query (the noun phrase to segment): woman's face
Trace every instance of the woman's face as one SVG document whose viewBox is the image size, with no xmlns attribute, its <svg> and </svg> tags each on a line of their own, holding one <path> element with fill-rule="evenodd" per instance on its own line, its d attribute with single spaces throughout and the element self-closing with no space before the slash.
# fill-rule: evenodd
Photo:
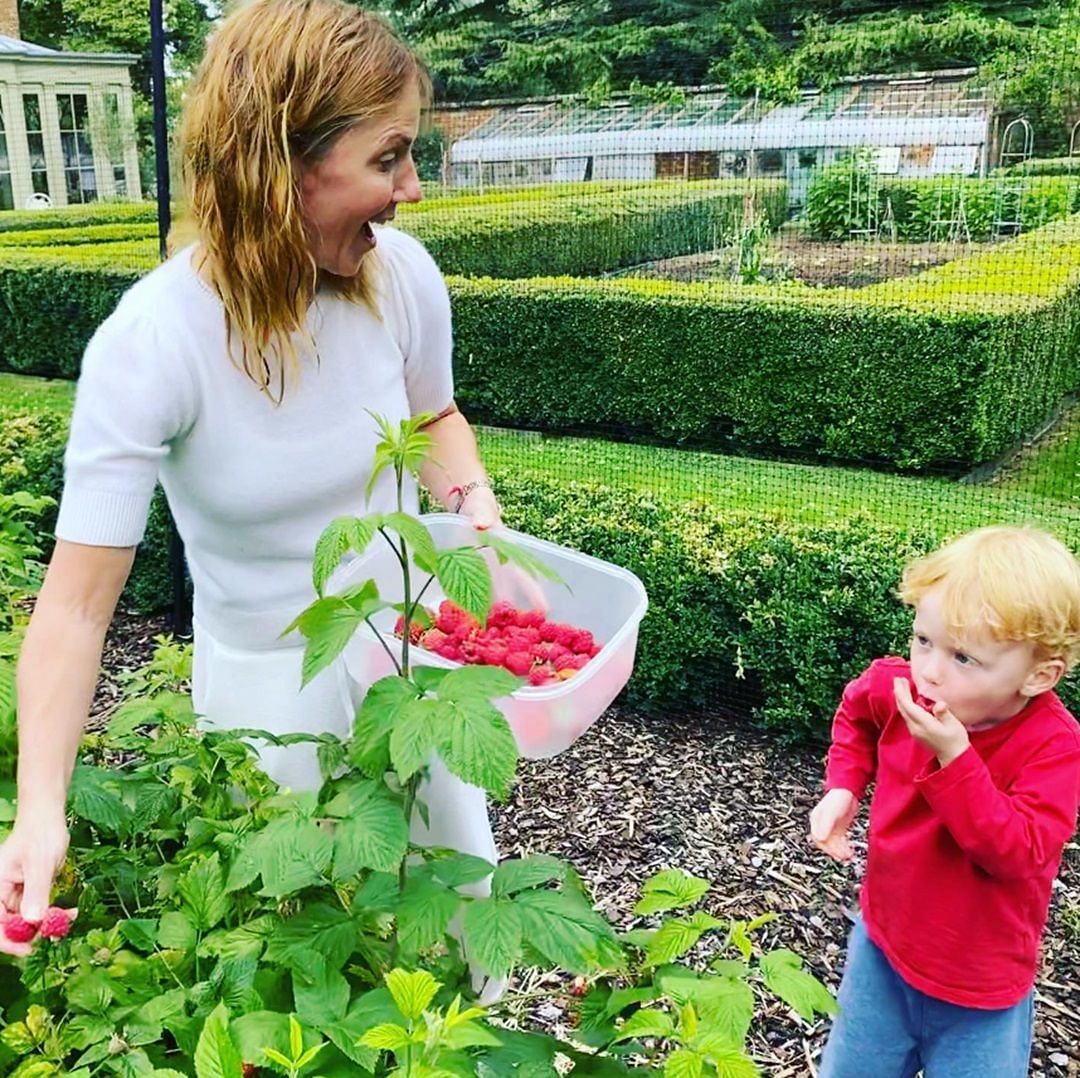
<svg viewBox="0 0 1080 1078">
<path fill-rule="evenodd" d="M 396 101 L 384 111 L 343 133 L 319 162 L 299 168 L 304 223 L 314 259 L 321 270 L 343 277 L 355 277 L 365 254 L 377 245 L 371 224 L 392 220 L 399 202 L 418 202 L 422 192 L 410 151 L 419 125 L 420 99 L 418 87 L 411 82 Z"/>
</svg>

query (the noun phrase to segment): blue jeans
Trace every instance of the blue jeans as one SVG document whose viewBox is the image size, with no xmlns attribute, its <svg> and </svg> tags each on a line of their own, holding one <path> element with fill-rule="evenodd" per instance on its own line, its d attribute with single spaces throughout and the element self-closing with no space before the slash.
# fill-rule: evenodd
<svg viewBox="0 0 1080 1078">
<path fill-rule="evenodd" d="M 984 1010 L 955 1005 L 934 998 L 908 985 L 893 969 L 882 951 L 870 940 L 860 918 L 851 932 L 847 959 L 838 996 L 840 1011 L 834 1022 L 821 1062 L 819 1078 L 910 1078 L 923 1069 L 926 1078 L 1026 1078 L 1033 1032 L 1033 991 L 1011 1008 Z"/>
</svg>

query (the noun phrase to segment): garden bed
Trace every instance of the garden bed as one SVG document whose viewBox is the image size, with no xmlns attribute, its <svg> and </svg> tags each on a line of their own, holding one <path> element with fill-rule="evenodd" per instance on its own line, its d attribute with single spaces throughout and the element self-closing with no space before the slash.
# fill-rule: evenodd
<svg viewBox="0 0 1080 1078">
<path fill-rule="evenodd" d="M 770 911 L 780 918 L 762 931 L 763 940 L 798 951 L 834 991 L 839 982 L 849 918 L 856 905 L 856 874 L 817 855 L 806 842 L 807 816 L 821 785 L 821 751 L 812 748 L 777 751 L 775 742 L 739 718 L 718 715 L 692 725 L 682 716 L 643 715 L 615 706 L 572 749 L 549 761 L 522 762 L 510 801 L 492 812 L 496 838 L 502 857 L 542 851 L 571 861 L 587 880 L 600 907 L 622 928 L 631 925 L 630 910 L 641 882 L 660 868 L 678 866 L 714 882 L 707 910 L 721 918 L 751 918 Z M 1046 937 L 1044 962 L 1038 983 L 1033 1078 L 1064 1078 L 1080 1070 L 1080 844 L 1074 839 L 1067 849 Z M 750 1050 L 769 1078 L 813 1075 L 828 1024 L 806 1025 L 780 1004 L 773 1004 L 751 1034 Z M 113 674 L 149 660 L 155 634 L 166 630 L 165 619 L 120 616 L 109 636 L 94 713 L 110 707 L 117 697 Z M 532 1017 L 548 1028 L 569 1032 L 569 998 L 537 1004 Z M 559 987 L 554 976 L 529 987 Z"/>
<path fill-rule="evenodd" d="M 763 247 L 761 275 L 767 282 L 796 281 L 819 288 L 860 288 L 919 273 L 934 266 L 963 257 L 989 244 L 935 243 L 894 243 L 874 241 L 833 242 L 815 241 L 802 230 L 785 229 L 769 239 Z M 729 248 L 720 251 L 704 252 L 651 262 L 610 276 L 642 277 L 687 283 L 738 280 L 738 251 Z"/>
</svg>

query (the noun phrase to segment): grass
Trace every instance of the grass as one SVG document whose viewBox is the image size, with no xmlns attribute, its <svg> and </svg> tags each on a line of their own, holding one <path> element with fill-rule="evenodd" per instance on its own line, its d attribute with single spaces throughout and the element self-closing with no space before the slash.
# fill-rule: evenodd
<svg viewBox="0 0 1080 1078">
<path fill-rule="evenodd" d="M 65 379 L 51 379 L 0 372 L 0 410 L 45 410 L 69 413 L 73 405 L 76 384 Z"/>
<path fill-rule="evenodd" d="M 1068 418 L 1059 439 L 1028 458 L 1004 480 L 988 484 L 960 484 L 946 479 L 901 477 L 863 469 L 756 460 L 696 451 L 555 436 L 482 427 L 477 431 L 485 461 L 493 471 L 511 472 L 517 476 L 555 477 L 565 481 L 590 480 L 675 500 L 703 500 L 728 508 L 758 512 L 773 511 L 803 523 L 824 524 L 862 513 L 887 525 L 903 526 L 925 517 L 956 531 L 995 522 L 1035 522 L 1080 545 L 1080 502 L 1073 477 L 1080 461 L 1080 406 Z M 4 373 L 0 375 L 0 409 L 70 411 L 74 396 L 74 383 Z M 1067 496 L 1050 496 L 1066 490 Z"/>
<path fill-rule="evenodd" d="M 791 520 L 822 525 L 860 512 L 888 525 L 906 525 L 925 517 L 956 531 L 992 523 L 1036 523 L 1080 544 L 1080 505 L 1027 489 L 994 484 L 960 484 L 946 479 L 901 477 L 863 469 L 765 461 L 700 452 L 481 428 L 479 434 L 484 460 L 492 470 L 513 471 L 515 475 L 556 476 L 567 481 L 590 480 L 683 500 L 705 500 L 726 508 L 777 512 Z"/>
<path fill-rule="evenodd" d="M 1032 446 L 1021 452 L 1000 477 L 996 484 L 1002 490 L 1050 497 L 1080 508 L 1080 404 L 1074 404 L 1063 416 L 1048 435 Z"/>
</svg>

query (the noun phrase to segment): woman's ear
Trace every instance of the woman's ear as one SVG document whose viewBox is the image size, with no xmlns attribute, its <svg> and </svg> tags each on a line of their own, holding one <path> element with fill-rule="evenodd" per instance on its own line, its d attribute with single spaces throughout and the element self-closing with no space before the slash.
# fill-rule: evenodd
<svg viewBox="0 0 1080 1078">
<path fill-rule="evenodd" d="M 1036 662 L 1020 690 L 1023 695 L 1033 697 L 1055 688 L 1065 672 L 1065 664 L 1063 659 L 1059 657 L 1054 657 Z"/>
</svg>

